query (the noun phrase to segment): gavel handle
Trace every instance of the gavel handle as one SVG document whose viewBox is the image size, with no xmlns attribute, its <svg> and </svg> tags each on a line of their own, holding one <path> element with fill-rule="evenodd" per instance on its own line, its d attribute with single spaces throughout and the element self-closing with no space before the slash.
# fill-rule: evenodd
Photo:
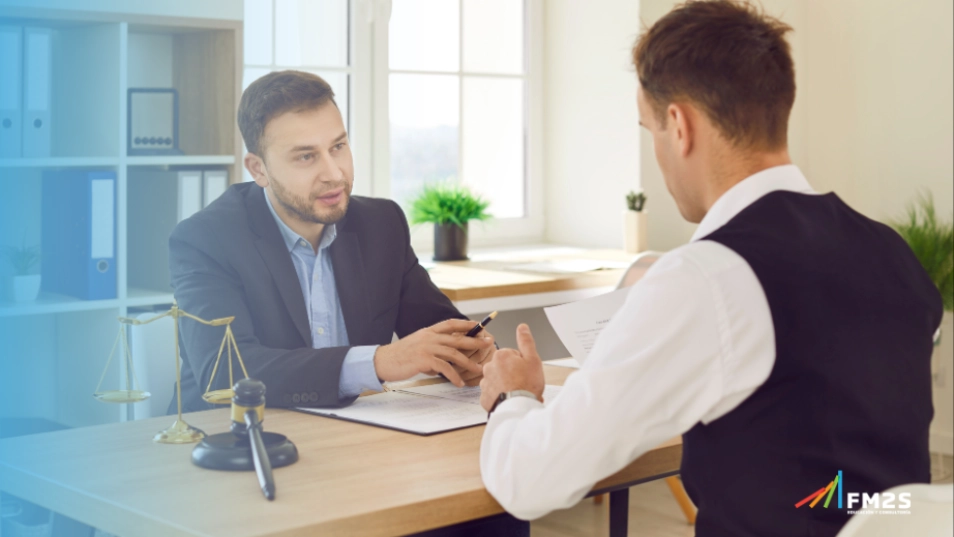
<svg viewBox="0 0 954 537">
<path fill-rule="evenodd" d="M 270 462 L 261 436 L 262 425 L 258 418 L 256 410 L 252 409 L 247 411 L 244 415 L 251 446 L 253 460 L 260 486 L 265 497 L 270 501 L 275 500 L 276 488 Z"/>
</svg>

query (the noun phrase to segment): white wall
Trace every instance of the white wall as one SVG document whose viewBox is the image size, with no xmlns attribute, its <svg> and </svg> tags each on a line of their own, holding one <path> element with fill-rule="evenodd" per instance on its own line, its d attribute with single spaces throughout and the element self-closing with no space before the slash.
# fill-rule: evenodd
<svg viewBox="0 0 954 537">
<path fill-rule="evenodd" d="M 915 2 L 898 2 L 894 0 L 841 0 L 833 2 L 808 1 L 806 33 L 810 31 L 804 69 L 808 69 L 808 85 L 804 90 L 810 121 L 802 134 L 808 147 L 807 173 L 819 190 L 834 190 L 850 204 L 872 218 L 883 220 L 895 218 L 921 188 L 931 192 L 942 215 L 951 215 L 954 198 L 954 6 L 950 0 L 919 0 Z"/>
<path fill-rule="evenodd" d="M 547 241 L 573 245 L 622 248 L 622 212 L 625 208 L 625 193 L 638 188 L 639 164 L 638 118 L 635 97 L 635 77 L 630 61 L 630 49 L 639 29 L 639 3 L 632 0 L 602 0 L 597 10 L 592 3 L 575 0 L 547 0 L 545 4 L 544 153 L 544 173 Z"/>
<path fill-rule="evenodd" d="M 819 191 L 835 191 L 852 206 L 877 220 L 895 218 L 920 189 L 932 193 L 942 214 L 951 214 L 954 197 L 954 22 L 954 4 L 949 0 L 919 0 L 913 3 L 888 0 L 763 0 L 766 11 L 791 25 L 795 31 L 789 35 L 796 66 L 797 96 L 790 123 L 789 140 L 792 157 Z M 666 190 L 652 152 L 651 138 L 638 128 L 635 101 L 636 80 L 628 53 L 643 24 L 651 25 L 678 3 L 672 0 L 601 0 L 599 10 L 579 1 L 553 0 L 546 2 L 545 159 L 548 240 L 595 247 L 620 246 L 622 193 L 641 184 L 648 197 L 650 248 L 666 250 L 687 242 L 695 227 L 683 221 Z"/>
</svg>

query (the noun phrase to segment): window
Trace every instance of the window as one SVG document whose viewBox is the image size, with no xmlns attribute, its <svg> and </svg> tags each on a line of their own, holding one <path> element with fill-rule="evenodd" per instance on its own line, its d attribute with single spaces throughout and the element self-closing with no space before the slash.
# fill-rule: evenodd
<svg viewBox="0 0 954 537">
<path fill-rule="evenodd" d="M 245 58 L 244 87 L 268 72 L 281 69 L 298 69 L 316 73 L 331 83 L 347 123 L 355 157 L 355 194 L 393 198 L 404 207 L 426 182 L 459 181 L 490 200 L 494 221 L 470 228 L 473 244 L 538 240 L 543 236 L 542 192 L 540 188 L 540 74 L 538 53 L 542 22 L 540 0 L 245 0 Z M 429 227 L 415 229 L 414 246 L 430 250 Z"/>
<path fill-rule="evenodd" d="M 405 207 L 425 183 L 446 181 L 462 183 L 489 200 L 493 222 L 471 226 L 471 238 L 482 244 L 543 238 L 542 194 L 539 188 L 539 73 L 536 42 L 540 37 L 538 1 L 532 0 L 393 0 L 386 34 L 376 28 L 375 40 L 387 42 L 387 47 L 377 47 L 375 61 L 388 67 L 375 71 L 375 80 L 387 81 L 374 88 L 379 97 L 386 87 L 386 99 L 378 97 L 379 107 L 386 102 L 388 113 L 375 116 L 377 130 L 387 130 L 387 136 L 375 135 L 378 146 L 387 145 L 387 151 L 376 151 L 376 159 L 386 159 L 387 167 L 376 164 L 380 176 L 386 174 L 384 183 L 376 176 L 376 192 L 387 190 L 387 195 Z M 415 246 L 428 246 L 429 237 L 420 237 Z"/>
<path fill-rule="evenodd" d="M 354 132 L 357 120 L 368 114 L 353 114 L 354 84 L 363 77 L 356 67 L 356 60 L 362 49 L 352 37 L 352 0 L 245 0 L 243 89 L 260 77 L 272 71 L 294 69 L 315 73 L 330 84 L 335 93 L 335 99 L 355 145 Z M 361 165 L 356 154 L 356 169 L 369 168 Z M 252 180 L 246 171 L 246 180 Z"/>
</svg>

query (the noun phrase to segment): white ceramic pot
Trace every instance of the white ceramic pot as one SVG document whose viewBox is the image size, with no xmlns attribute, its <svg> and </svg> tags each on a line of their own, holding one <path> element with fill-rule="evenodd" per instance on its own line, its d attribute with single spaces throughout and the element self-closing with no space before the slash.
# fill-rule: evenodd
<svg viewBox="0 0 954 537">
<path fill-rule="evenodd" d="M 28 302 L 36 300 L 40 290 L 41 282 L 41 275 L 35 274 L 36 275 L 14 276 L 8 278 L 6 284 L 6 296 L 15 302 Z"/>
<path fill-rule="evenodd" d="M 645 210 L 639 211 L 625 210 L 623 215 L 624 223 L 624 247 L 627 253 L 639 253 L 648 250 L 647 217 Z"/>
<path fill-rule="evenodd" d="M 934 414 L 934 419 L 931 425 L 931 451 L 950 455 L 954 454 L 954 315 L 950 312 L 945 312 L 940 331 L 940 339 L 936 342 L 932 364 Z"/>
</svg>

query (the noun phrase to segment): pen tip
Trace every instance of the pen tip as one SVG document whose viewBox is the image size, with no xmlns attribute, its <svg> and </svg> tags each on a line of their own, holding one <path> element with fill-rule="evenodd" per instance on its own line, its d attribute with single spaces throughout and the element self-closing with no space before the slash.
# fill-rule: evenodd
<svg viewBox="0 0 954 537">
<path fill-rule="evenodd" d="M 491 319 L 495 319 L 498 313 L 497 311 L 494 311 L 487 316 Z"/>
</svg>

